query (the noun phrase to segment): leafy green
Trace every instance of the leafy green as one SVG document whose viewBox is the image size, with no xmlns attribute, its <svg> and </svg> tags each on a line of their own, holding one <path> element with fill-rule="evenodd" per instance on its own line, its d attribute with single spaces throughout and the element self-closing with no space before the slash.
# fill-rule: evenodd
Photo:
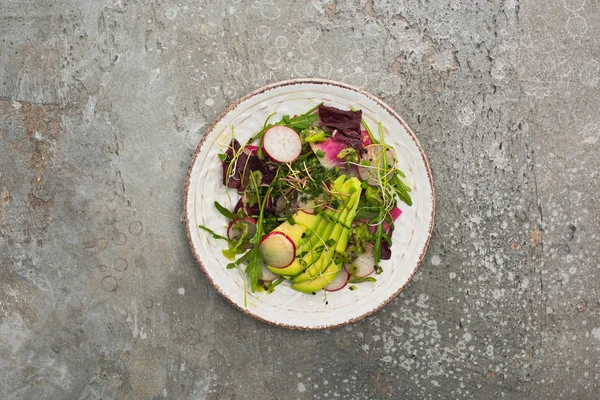
<svg viewBox="0 0 600 400">
<path fill-rule="evenodd" d="M 378 265 L 381 259 L 381 249 L 383 230 L 383 223 L 379 223 L 376 230 L 375 235 L 375 242 L 373 248 L 373 254 L 376 266 Z M 378 221 L 382 221 L 387 213 L 385 209 L 381 208 L 378 217 Z"/>
<path fill-rule="evenodd" d="M 206 231 L 211 234 L 214 239 L 221 239 L 229 242 L 229 239 L 220 235 L 219 235 L 210 229 L 202 225 L 199 225 L 199 229 L 200 228 Z"/>
<path fill-rule="evenodd" d="M 311 126 L 303 130 L 299 133 L 301 138 L 304 143 L 317 143 L 326 140 L 327 136 L 326 132 L 318 126 Z"/>
<path fill-rule="evenodd" d="M 248 237 L 250 228 L 249 223 L 241 219 L 234 223 L 234 224 L 231 228 L 236 230 L 240 232 L 240 236 L 235 240 L 229 240 L 229 248 L 222 251 L 223 255 L 227 258 L 231 260 L 235 259 L 235 255 L 241 254 L 245 252 L 248 246 L 250 238 Z"/>
<path fill-rule="evenodd" d="M 239 216 L 233 213 L 226 208 L 221 205 L 216 201 L 214 203 L 215 208 L 224 216 L 231 221 L 232 221 L 239 218 Z"/>
<path fill-rule="evenodd" d="M 260 206 L 260 211 L 256 226 L 257 230 L 255 235 L 250 241 L 254 246 L 245 254 L 236 261 L 227 265 L 227 268 L 234 268 L 242 263 L 247 262 L 247 265 L 245 271 L 249 278 L 252 292 L 256 292 L 258 289 L 260 281 L 262 278 L 262 267 L 265 263 L 259 250 L 259 245 L 261 240 L 264 235 L 264 229 L 263 225 L 265 209 L 266 204 L 271 194 L 273 188 L 273 184 L 271 184 L 262 199 L 258 199 Z M 259 193 L 259 184 L 260 182 L 257 177 L 251 174 L 250 177 L 250 182 L 256 193 Z"/>
</svg>

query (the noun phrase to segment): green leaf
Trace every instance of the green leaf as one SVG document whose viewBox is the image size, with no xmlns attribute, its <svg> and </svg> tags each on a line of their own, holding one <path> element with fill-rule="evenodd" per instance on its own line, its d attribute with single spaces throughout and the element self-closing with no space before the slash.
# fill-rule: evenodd
<svg viewBox="0 0 600 400">
<path fill-rule="evenodd" d="M 215 233 L 215 232 L 208 228 L 202 225 L 199 225 L 199 229 L 200 228 L 206 231 L 211 234 L 214 239 L 221 239 L 229 242 L 228 238 L 222 236 Z"/>
<path fill-rule="evenodd" d="M 286 125 L 293 129 L 300 130 L 306 129 L 312 125 L 318 120 L 319 116 L 316 114 L 309 115 L 304 115 L 298 116 L 290 120 Z"/>
<path fill-rule="evenodd" d="M 264 263 L 257 246 L 250 250 L 251 255 L 248 264 L 245 269 L 245 271 L 248 275 L 250 279 L 251 287 L 251 291 L 255 292 L 259 286 L 259 282 L 262 278 L 262 263 Z"/>
<path fill-rule="evenodd" d="M 382 234 L 382 239 L 384 239 L 391 247 L 392 245 L 392 241 L 390 237 L 387 234 L 383 233 Z"/>
<path fill-rule="evenodd" d="M 239 218 L 238 216 L 224 207 L 220 205 L 216 200 L 214 203 L 215 207 L 219 212 L 220 213 L 228 219 L 232 221 Z"/>
</svg>

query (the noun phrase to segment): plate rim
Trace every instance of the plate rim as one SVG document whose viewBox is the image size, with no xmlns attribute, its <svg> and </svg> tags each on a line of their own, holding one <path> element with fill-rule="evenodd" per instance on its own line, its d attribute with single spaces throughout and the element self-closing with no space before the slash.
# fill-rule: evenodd
<svg viewBox="0 0 600 400">
<path fill-rule="evenodd" d="M 436 209 L 436 189 L 429 161 L 418 139 L 412 130 L 402 117 L 391 107 L 379 98 L 361 88 L 334 80 L 315 78 L 296 78 L 269 84 L 254 90 L 230 104 L 206 129 L 191 158 L 186 175 L 183 196 L 183 220 L 188 241 L 196 262 L 206 277 L 217 292 L 236 308 L 245 314 L 264 323 L 293 330 L 312 331 L 338 328 L 361 320 L 377 312 L 395 298 L 407 286 L 421 266 L 430 244 L 435 223 Z M 290 325 L 286 323 L 269 320 L 236 303 L 209 275 L 192 241 L 188 216 L 188 197 L 190 186 L 191 173 L 201 150 L 207 138 L 221 120 L 241 103 L 248 99 L 272 89 L 298 84 L 316 84 L 336 86 L 362 94 L 376 103 L 386 111 L 404 127 L 417 147 L 425 166 L 428 179 L 430 184 L 432 201 L 431 220 L 429 226 L 427 239 L 416 266 L 409 277 L 409 279 L 392 294 L 371 310 L 361 315 L 336 324 L 315 326 Z"/>
</svg>

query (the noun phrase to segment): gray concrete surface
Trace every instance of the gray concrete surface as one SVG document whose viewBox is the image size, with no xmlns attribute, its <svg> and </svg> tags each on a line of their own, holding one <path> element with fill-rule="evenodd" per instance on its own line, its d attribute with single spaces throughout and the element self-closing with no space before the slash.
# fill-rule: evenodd
<svg viewBox="0 0 600 400">
<path fill-rule="evenodd" d="M 600 119 L 600 5 L 597 0 L 450 0 L 241 2 L 172 0 L 36 1 L 0 1 L 0 399 L 525 399 L 600 399 L 600 276 L 598 191 Z M 241 314 L 215 292 L 193 261 L 181 222 L 183 183 L 190 156 L 208 124 L 233 100 L 266 83 L 304 76 L 330 78 L 360 86 L 384 99 L 400 112 L 417 133 L 430 158 L 437 186 L 438 216 L 432 243 L 421 272 L 400 296 L 376 315 L 344 328 L 322 332 L 296 332 L 265 325 Z"/>
</svg>

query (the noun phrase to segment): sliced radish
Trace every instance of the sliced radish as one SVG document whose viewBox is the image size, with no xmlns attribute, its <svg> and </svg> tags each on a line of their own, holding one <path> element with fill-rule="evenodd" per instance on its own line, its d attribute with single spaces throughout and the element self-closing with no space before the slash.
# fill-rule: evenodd
<svg viewBox="0 0 600 400">
<path fill-rule="evenodd" d="M 347 174 L 348 172 L 348 177 L 355 177 L 360 178 L 362 179 L 360 174 L 359 172 L 359 168 L 357 165 L 353 164 L 351 164 L 348 169 Z"/>
<path fill-rule="evenodd" d="M 331 169 L 336 167 L 340 167 L 344 165 L 342 161 L 337 157 L 339 153 L 348 146 L 343 142 L 337 142 L 332 139 L 334 138 L 329 138 L 324 141 L 319 143 L 310 143 L 311 148 L 316 155 L 320 163 L 326 168 Z"/>
<path fill-rule="evenodd" d="M 382 169 L 384 166 L 384 161 L 381 155 L 383 148 L 381 145 L 373 145 L 368 146 L 367 151 L 361 160 L 361 163 L 365 161 L 368 162 L 368 165 L 361 165 L 358 169 L 359 174 L 361 179 L 368 182 L 371 185 L 375 186 L 379 185 L 378 169 Z M 388 168 L 390 170 L 395 167 L 396 161 L 393 153 L 389 148 L 385 152 Z M 393 174 L 389 173 L 388 180 L 392 179 Z"/>
<path fill-rule="evenodd" d="M 302 149 L 302 144 L 300 136 L 292 129 L 288 127 L 278 125 L 269 129 L 264 133 L 263 140 L 263 147 L 267 154 L 274 160 L 280 162 L 291 162 L 295 160 L 300 156 Z"/>
<path fill-rule="evenodd" d="M 243 230 L 242 224 L 246 224 L 248 227 L 248 232 L 247 239 L 251 239 L 256 233 L 256 221 L 249 217 L 244 218 L 240 218 L 233 221 L 229 224 L 227 231 L 227 236 L 229 240 L 234 241 L 238 240 L 241 237 Z"/>
<path fill-rule="evenodd" d="M 265 262 L 270 266 L 276 268 L 283 268 L 289 266 L 294 261 L 296 253 L 295 243 L 293 241 L 289 236 L 282 232 L 274 231 L 264 237 L 259 244 L 259 250 Z"/>
<path fill-rule="evenodd" d="M 296 212 L 296 206 L 295 204 L 291 204 L 284 196 L 280 195 L 275 202 L 275 211 L 277 215 L 282 216 L 290 216 Z"/>
<path fill-rule="evenodd" d="M 367 277 L 375 271 L 375 260 L 373 256 L 372 249 L 372 245 L 368 245 L 365 253 L 359 254 L 355 261 L 349 264 L 345 264 L 345 269 L 350 275 L 358 277 Z"/>
<path fill-rule="evenodd" d="M 342 269 L 329 285 L 328 285 L 323 289 L 329 292 L 334 292 L 339 290 L 345 287 L 350 277 L 350 275 L 347 271 L 346 269 Z"/>
<path fill-rule="evenodd" d="M 401 211 L 398 207 L 394 207 L 390 212 L 389 214 L 393 223 L 402 213 L 402 209 Z"/>
<path fill-rule="evenodd" d="M 297 204 L 298 208 L 305 212 L 306 213 L 315 215 L 314 214 L 314 210 L 317 205 L 315 199 L 311 199 L 305 200 L 301 197 L 298 199 Z"/>
<path fill-rule="evenodd" d="M 266 266 L 267 265 L 263 265 L 262 268 L 262 275 L 263 273 L 262 281 L 269 282 L 271 282 L 278 278 L 279 276 L 270 271 Z"/>
</svg>

